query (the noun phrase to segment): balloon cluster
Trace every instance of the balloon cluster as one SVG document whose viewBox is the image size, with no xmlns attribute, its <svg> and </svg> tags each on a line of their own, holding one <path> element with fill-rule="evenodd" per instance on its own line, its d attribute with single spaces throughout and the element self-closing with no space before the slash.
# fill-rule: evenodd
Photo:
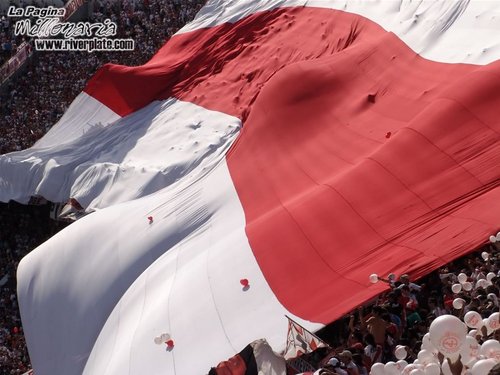
<svg viewBox="0 0 500 375">
<path fill-rule="evenodd" d="M 493 285 L 492 280 L 498 275 L 493 272 L 488 272 L 485 276 L 485 274 L 481 272 L 477 272 L 477 274 L 469 276 L 462 272 L 456 276 L 457 283 L 454 283 L 451 287 L 451 289 L 454 294 L 458 294 L 462 292 L 469 292 L 475 289 L 486 289 L 488 286 Z M 452 304 L 455 309 L 459 310 L 463 308 L 465 304 L 465 300 L 461 298 L 455 298 Z M 498 306 L 498 298 L 494 293 L 488 294 L 488 299 L 494 301 L 495 305 Z M 490 258 L 489 252 L 482 252 L 481 256 L 485 262 Z"/>
<path fill-rule="evenodd" d="M 369 279 L 370 283 L 374 284 L 378 282 L 378 281 L 382 281 L 386 282 L 390 284 L 394 283 L 396 280 L 396 275 L 393 273 L 388 274 L 387 279 L 385 279 L 381 277 L 374 273 L 369 276 Z"/>
<path fill-rule="evenodd" d="M 495 364 L 500 362 L 500 343 L 494 339 L 488 339 L 481 344 L 476 340 L 477 330 L 484 326 L 490 334 L 500 327 L 498 311 L 486 319 L 482 319 L 480 314 L 474 311 L 470 311 L 464 316 L 465 323 L 453 315 L 443 315 L 435 319 L 431 324 L 428 333 L 423 337 L 421 348 L 416 360 L 410 365 L 405 360 L 407 353 L 406 347 L 397 345 L 394 352 L 397 362 L 377 363 L 372 366 L 370 375 L 438 375 L 442 374 L 447 375 L 452 375 L 448 359 L 453 363 L 460 360 L 467 374 L 474 375 L 486 375 Z M 440 361 L 440 355 L 445 359 Z"/>
<path fill-rule="evenodd" d="M 461 363 L 461 375 L 487 375 L 491 368 L 500 362 L 500 342 L 492 337 L 493 333 L 500 329 L 500 312 L 495 312 L 484 318 L 477 311 L 469 311 L 463 316 L 463 320 L 453 315 L 441 315 L 433 320 L 428 331 L 422 339 L 421 347 L 416 360 L 409 364 L 405 361 L 408 355 L 407 347 L 399 345 L 395 347 L 394 355 L 398 362 L 374 363 L 370 371 L 370 375 L 455 375 L 449 363 L 453 366 Z M 494 278 L 500 275 L 493 272 L 482 272 L 478 269 L 470 275 L 463 273 L 446 275 L 452 277 L 453 283 L 451 287 L 452 292 L 457 295 L 452 304 L 456 310 L 464 309 L 466 302 L 459 294 L 484 289 L 493 284 Z M 499 305 L 498 296 L 490 292 L 487 297 L 498 309 Z M 376 274 L 371 274 L 368 280 L 372 283 L 376 283 L 380 280 L 385 281 Z M 492 243 L 500 242 L 500 232 L 495 236 L 489 237 Z M 490 258 L 490 254 L 482 251 L 481 257 L 486 263 Z"/>
<path fill-rule="evenodd" d="M 493 235 L 492 234 L 489 238 L 489 241 L 492 243 L 500 242 L 500 232 L 499 232 L 495 235 L 497 236 Z"/>
<path fill-rule="evenodd" d="M 154 343 L 158 345 L 163 345 L 161 344 L 165 343 L 167 347 L 167 349 L 172 349 L 174 346 L 174 342 L 171 338 L 170 334 L 166 333 L 161 334 L 161 335 L 154 338 Z"/>
</svg>

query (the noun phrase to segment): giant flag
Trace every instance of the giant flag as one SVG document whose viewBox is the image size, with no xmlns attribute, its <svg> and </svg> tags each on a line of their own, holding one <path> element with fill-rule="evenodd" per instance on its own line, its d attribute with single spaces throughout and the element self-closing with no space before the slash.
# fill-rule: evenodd
<svg viewBox="0 0 500 375">
<path fill-rule="evenodd" d="M 32 149 L 0 156 L 0 199 L 25 202 L 35 194 L 58 203 L 73 198 L 89 213 L 23 258 L 18 270 L 19 305 L 31 358 L 36 375 L 199 374 L 237 353 L 254 339 L 265 338 L 276 351 L 284 348 L 287 329 L 286 314 L 313 332 L 380 292 L 384 286 L 368 284 L 369 273 L 421 276 L 477 247 L 499 229 L 500 101 L 500 1 L 210 0 L 193 21 L 168 41 L 146 65 L 138 67 L 107 65 L 99 70 L 61 119 Z M 170 346 L 156 344 L 161 334 L 169 334 Z"/>
</svg>

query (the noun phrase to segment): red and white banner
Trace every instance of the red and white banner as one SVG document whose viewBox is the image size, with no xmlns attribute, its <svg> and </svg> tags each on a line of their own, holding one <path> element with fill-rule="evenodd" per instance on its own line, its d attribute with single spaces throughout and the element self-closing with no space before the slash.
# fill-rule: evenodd
<svg viewBox="0 0 500 375">
<path fill-rule="evenodd" d="M 63 7 L 67 10 L 66 11 L 65 15 L 62 21 L 65 21 L 69 19 L 74 12 L 78 10 L 81 6 L 87 2 L 89 0 L 71 0 Z"/>
<path fill-rule="evenodd" d="M 495 45 L 498 32 L 490 17 L 500 10 L 500 2 L 438 1 L 244 1 L 213 1 L 201 10 L 195 21 L 178 33 L 143 67 L 106 65 L 96 73 L 59 122 L 31 149 L 0 156 L 0 200 L 26 201 L 36 194 L 56 203 L 74 198 L 90 213 L 36 249 L 20 263 L 18 274 L 19 303 L 32 363 L 37 373 L 73 375 L 143 373 L 196 374 L 235 354 L 255 338 L 265 337 L 276 350 L 283 348 L 288 315 L 312 333 L 382 291 L 386 285 L 368 283 L 369 274 L 409 273 L 414 279 L 474 249 L 499 230 L 500 126 L 497 115 L 500 102 L 500 51 Z M 173 349 L 154 344 L 154 338 L 167 331 L 175 342 Z"/>
<path fill-rule="evenodd" d="M 288 329 L 286 345 L 284 357 L 285 359 L 289 359 L 297 357 L 307 353 L 311 353 L 318 348 L 328 346 L 325 342 L 315 335 L 310 332 L 292 319 L 288 318 Z"/>
<path fill-rule="evenodd" d="M 20 67 L 21 67 L 31 54 L 32 52 L 32 48 L 29 42 L 24 42 L 18 47 L 14 56 L 12 57 L 0 67 L 0 82 L 4 81 L 8 78 Z"/>
<path fill-rule="evenodd" d="M 12 57 L 0 67 L 0 82 L 2 82 L 9 78 L 18 68 L 22 66 L 27 59 L 32 53 L 32 47 L 30 42 L 23 42 L 18 48 L 14 56 Z M 65 6 L 66 11 L 65 15 L 60 21 L 65 21 L 69 19 L 73 13 L 77 10 L 84 4 L 89 0 L 70 0 Z"/>
</svg>

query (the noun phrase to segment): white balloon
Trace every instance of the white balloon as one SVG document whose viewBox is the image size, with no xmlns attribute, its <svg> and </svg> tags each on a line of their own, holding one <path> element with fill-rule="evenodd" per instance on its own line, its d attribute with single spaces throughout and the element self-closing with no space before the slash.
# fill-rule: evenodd
<svg viewBox="0 0 500 375">
<path fill-rule="evenodd" d="M 500 314 L 499 312 L 495 312 L 489 316 L 487 326 L 493 331 L 494 331 L 500 328 Z"/>
<path fill-rule="evenodd" d="M 481 346 L 479 352 L 479 354 L 484 356 L 487 358 L 491 358 L 497 360 L 495 361 L 500 361 L 500 343 L 496 340 L 486 340 Z"/>
<path fill-rule="evenodd" d="M 385 374 L 388 375 L 400 375 L 400 372 L 398 368 L 396 363 L 392 361 L 390 361 L 386 363 L 384 367 L 385 369 Z"/>
<path fill-rule="evenodd" d="M 476 361 L 480 360 L 479 357 L 477 357 L 473 359 L 466 364 L 466 366 L 470 369 L 478 362 Z M 470 370 L 465 374 L 467 375 L 467 373 L 470 374 L 471 374 Z"/>
<path fill-rule="evenodd" d="M 450 368 L 448 361 L 445 359 L 442 364 L 441 367 L 443 375 L 453 375 Z"/>
<path fill-rule="evenodd" d="M 402 372 L 407 365 L 408 367 L 408 365 L 407 361 L 403 360 L 399 360 L 396 362 L 396 366 L 399 371 Z"/>
<path fill-rule="evenodd" d="M 462 347 L 460 351 L 461 359 L 462 363 L 465 365 L 469 364 L 471 361 L 476 360 L 479 353 L 479 349 L 480 347 L 475 337 L 468 335 L 467 334 L 465 342 Z"/>
<path fill-rule="evenodd" d="M 425 375 L 424 371 L 421 369 L 416 369 L 412 370 L 409 374 L 410 375 Z"/>
<path fill-rule="evenodd" d="M 498 232 L 496 236 L 497 241 L 500 241 L 500 232 Z"/>
<path fill-rule="evenodd" d="M 469 327 L 472 328 L 478 329 L 479 328 L 483 325 L 481 316 L 478 312 L 474 311 L 470 311 L 465 314 L 464 319 L 465 324 Z"/>
<path fill-rule="evenodd" d="M 167 341 L 171 338 L 170 334 L 166 333 L 163 333 L 160 337 L 162 341 L 162 342 L 166 342 Z"/>
<path fill-rule="evenodd" d="M 489 255 L 488 252 L 483 252 L 482 251 L 481 256 L 485 261 L 489 259 Z"/>
<path fill-rule="evenodd" d="M 409 375 L 411 372 L 412 371 L 419 368 L 419 366 L 415 364 L 408 364 L 404 369 L 402 373 L 404 375 Z"/>
<path fill-rule="evenodd" d="M 459 353 L 461 347 L 465 341 L 467 332 L 466 325 L 458 318 L 452 315 L 443 315 L 436 318 L 431 324 L 429 329 L 430 339 L 433 345 L 446 357 L 453 357 Z"/>
<path fill-rule="evenodd" d="M 369 277 L 369 281 L 373 284 L 377 283 L 378 281 L 378 275 L 376 274 L 371 274 Z"/>
<path fill-rule="evenodd" d="M 424 349 L 419 352 L 417 356 L 419 363 L 420 363 L 425 366 L 430 363 L 436 362 L 438 360 L 437 359 L 432 352 Z"/>
<path fill-rule="evenodd" d="M 395 350 L 395 356 L 398 360 L 402 360 L 406 358 L 407 356 L 407 352 L 404 346 L 397 346 Z"/>
<path fill-rule="evenodd" d="M 468 335 L 474 338 L 476 338 L 476 337 L 478 333 L 479 332 L 475 329 L 473 329 L 469 331 Z"/>
<path fill-rule="evenodd" d="M 154 343 L 158 345 L 161 345 L 163 343 L 161 339 L 162 338 L 158 336 L 154 338 Z"/>
<path fill-rule="evenodd" d="M 458 294 L 456 293 L 460 293 L 462 289 L 462 285 L 458 283 L 457 284 L 453 284 L 451 288 L 453 293 Z"/>
<path fill-rule="evenodd" d="M 461 298 L 455 298 L 453 302 L 453 307 L 458 310 L 462 308 L 464 306 L 465 302 L 465 300 Z"/>
<path fill-rule="evenodd" d="M 440 375 L 441 371 L 439 364 L 435 363 L 431 363 L 426 366 L 425 365 L 424 371 L 425 375 Z"/>
<path fill-rule="evenodd" d="M 458 276 L 458 280 L 460 284 L 462 284 L 466 282 L 467 280 L 467 275 L 464 273 L 460 273 Z"/>
<path fill-rule="evenodd" d="M 495 366 L 496 362 L 495 360 L 491 359 L 483 359 L 485 360 L 480 360 L 475 363 L 471 370 L 472 375 L 485 375 Z"/>
<path fill-rule="evenodd" d="M 487 281 L 488 281 L 492 282 L 491 281 L 495 276 L 496 278 L 496 274 L 493 272 L 489 272 L 486 276 Z"/>
<path fill-rule="evenodd" d="M 380 363 L 376 363 L 372 365 L 370 372 L 371 375 L 386 375 L 385 371 L 385 367 L 384 364 Z"/>
<path fill-rule="evenodd" d="M 464 282 L 462 286 L 465 291 L 471 291 L 473 287 L 471 282 L 465 281 L 467 282 Z"/>
<path fill-rule="evenodd" d="M 486 288 L 487 284 L 487 280 L 485 279 L 479 279 L 476 283 L 476 289 L 483 288 L 483 289 Z"/>
<path fill-rule="evenodd" d="M 489 238 L 489 240 L 492 244 L 493 243 L 497 242 L 497 240 L 496 236 L 491 235 Z"/>
<path fill-rule="evenodd" d="M 427 333 L 423 336 L 422 341 L 421 349 L 423 349 L 431 351 L 435 353 L 439 352 L 438 351 L 435 347 L 430 340 L 430 335 L 431 334 Z"/>
<path fill-rule="evenodd" d="M 486 318 L 485 318 L 481 321 L 483 322 L 483 326 L 486 327 L 487 331 L 487 332 L 488 337 L 493 331 L 490 325 L 489 324 L 488 320 L 490 319 Z"/>
</svg>

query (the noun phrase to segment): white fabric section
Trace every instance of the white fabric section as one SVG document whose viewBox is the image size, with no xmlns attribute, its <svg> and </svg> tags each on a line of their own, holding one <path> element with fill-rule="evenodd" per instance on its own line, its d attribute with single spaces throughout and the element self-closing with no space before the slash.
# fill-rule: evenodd
<svg viewBox="0 0 500 375">
<path fill-rule="evenodd" d="M 39 148 L 50 147 L 61 144 L 61 142 L 68 143 L 80 137 L 95 127 L 105 127 L 120 119 L 120 116 L 103 104 L 84 92 L 82 92 L 76 97 L 60 120 L 32 147 Z"/>
<path fill-rule="evenodd" d="M 286 375 L 286 362 L 282 356 L 278 356 L 264 339 L 254 341 L 251 345 L 253 347 L 254 355 L 259 373 L 267 375 Z"/>
<path fill-rule="evenodd" d="M 18 292 L 22 318 L 33 366 L 39 375 L 66 374 L 176 374 L 204 373 L 212 366 L 238 352 L 252 340 L 264 337 L 276 348 L 284 347 L 287 327 L 286 311 L 276 299 L 264 278 L 249 246 L 245 231 L 245 217 L 223 156 L 241 128 L 237 118 L 171 99 L 163 102 L 156 102 L 108 127 L 97 127 L 68 144 L 10 154 L 0 160 L 12 174 L 2 175 L 2 181 L 17 186 L 28 186 L 24 196 L 37 193 L 59 201 L 73 196 L 89 207 L 111 206 L 93 213 L 71 225 L 24 258 L 18 270 Z M 153 343 L 154 338 L 167 331 L 176 343 L 171 352 Z M 244 291 L 239 281 L 243 278 L 250 280 L 250 288 Z M 301 321 L 312 330 L 321 326 Z M 16 169 L 26 167 L 26 173 L 16 174 Z M 149 225 L 148 216 L 153 216 L 153 223 Z"/>
<path fill-rule="evenodd" d="M 290 6 L 320 7 L 340 10 L 361 15 L 375 22 L 388 31 L 393 32 L 412 49 L 425 58 L 436 61 L 454 63 L 487 64 L 500 58 L 500 42 L 497 31 L 500 27 L 500 1 L 494 0 L 332 0 L 209 0 L 206 6 L 200 11 L 195 20 L 181 29 L 182 33 L 205 27 L 210 27 L 227 22 L 233 23 L 255 12 Z"/>
<path fill-rule="evenodd" d="M 85 116 L 87 108 L 83 107 L 78 115 L 70 109 L 73 114 L 66 117 L 68 122 L 60 121 L 57 129 L 62 129 L 60 139 L 49 133 L 47 142 L 43 138 L 40 142 L 52 147 L 37 147 L 5 155 L 0 155 L 0 201 L 15 200 L 26 203 L 32 195 L 40 195 L 53 202 L 62 202 L 73 196 L 88 210 L 105 207 L 149 194 L 173 183 L 182 178 L 188 178 L 191 171 L 198 167 L 202 170 L 222 158 L 240 129 L 240 120 L 214 111 L 209 111 L 190 103 L 170 99 L 162 102 L 154 102 L 139 111 L 114 122 L 112 126 L 95 126 L 73 139 L 74 133 L 62 131 L 76 124 L 73 120 Z M 99 121 L 104 117 L 95 115 L 94 119 Z M 69 142 L 65 137 L 68 133 Z M 97 113 L 104 113 L 99 109 Z"/>
<path fill-rule="evenodd" d="M 208 175 L 199 170 L 194 182 L 183 180 L 152 195 L 97 211 L 71 225 L 23 259 L 18 272 L 18 292 L 24 327 L 35 372 L 40 375 L 63 374 L 67 375 L 86 374 L 206 374 L 210 367 L 234 355 L 255 339 L 265 337 L 275 350 L 284 348 L 287 330 L 286 311 L 273 294 L 264 278 L 249 246 L 245 233 L 245 217 L 224 159 Z M 154 337 L 168 332 L 176 345 L 171 351 L 154 343 Z M 313 331 L 320 327 L 293 317 Z M 246 277 L 251 284 L 245 291 L 239 281 Z M 146 218 L 151 215 L 155 219 L 151 225 Z"/>
</svg>

